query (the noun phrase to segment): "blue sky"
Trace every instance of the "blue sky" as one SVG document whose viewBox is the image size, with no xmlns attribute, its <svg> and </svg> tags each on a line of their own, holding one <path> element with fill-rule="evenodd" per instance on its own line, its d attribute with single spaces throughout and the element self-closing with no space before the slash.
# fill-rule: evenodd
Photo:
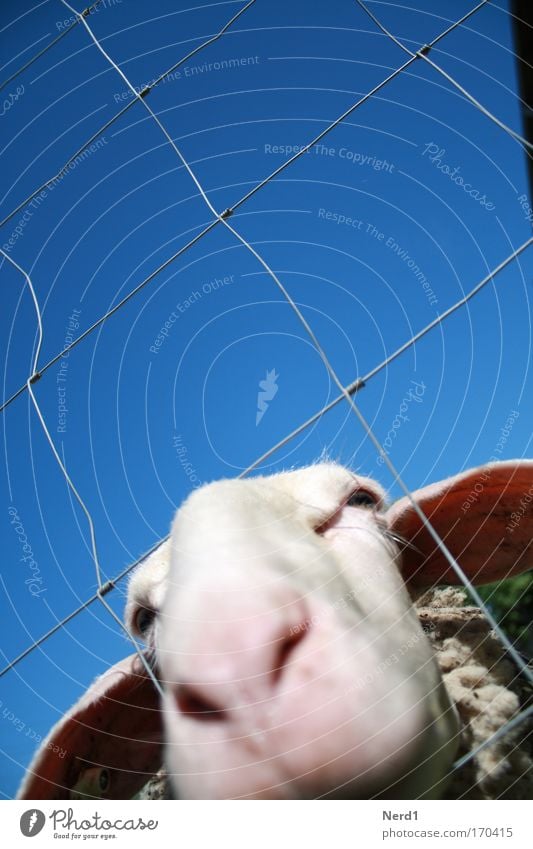
<svg viewBox="0 0 533 849">
<path fill-rule="evenodd" d="M 36 383 L 35 391 L 56 445 L 93 516 L 103 572 L 110 578 L 167 532 L 175 508 L 198 483 L 235 474 L 338 394 L 302 327 L 258 262 L 220 224 Z M 525 155 L 520 146 L 461 97 L 438 73 L 419 60 L 241 207 L 230 222 L 263 256 L 295 298 L 345 384 L 364 374 L 463 295 L 530 235 Z M 231 205 L 287 158 L 287 148 L 305 144 L 406 59 L 350 0 L 318 4 L 257 1 L 225 36 L 182 66 L 181 74 L 154 89 L 148 98 L 219 211 Z M 26 206 L 1 228 L 0 244 L 31 276 L 44 314 L 41 366 L 210 222 L 211 216 L 189 176 L 139 102 L 103 134 L 103 139 L 36 204 Z M 525 253 L 461 310 L 371 380 L 356 400 L 410 488 L 492 458 L 531 457 L 531 254 Z M 6 663 L 96 590 L 85 517 L 73 500 L 25 393 L 4 412 L 2 619 L 2 661 Z M 125 86 L 79 26 L 2 91 L 2 218 L 62 167 L 72 153 L 129 101 Z M 130 650 L 107 611 L 92 606 L 0 680 L 0 793 L 11 799 L 36 743 L 97 675 Z M 135 86 L 144 86 L 221 27 L 243 4 L 236 2 L 201 4 L 109 0 L 88 20 L 99 40 Z M 507 3 L 488 5 L 438 44 L 431 56 L 501 120 L 521 131 L 516 73 Z M 267 461 L 266 472 L 312 461 L 323 451 L 380 480 L 395 498 L 399 491 L 346 406 L 341 404 Z M 4 261 L 2 326 L 3 394 L 8 397 L 28 377 L 36 337 L 35 311 L 22 277 Z M 2 5 L 3 80 L 61 30 L 70 14 L 59 2 L 6 1 Z M 425 44 L 471 8 L 472 2 L 416 0 L 412 5 L 371 2 L 373 11 L 412 49 Z M 257 425 L 259 383 L 274 369 L 276 391 Z M 125 584 L 108 598 L 122 612 Z M 18 540 L 22 528 L 33 562 Z M 469 185 L 468 194 L 450 172 Z"/>
</svg>

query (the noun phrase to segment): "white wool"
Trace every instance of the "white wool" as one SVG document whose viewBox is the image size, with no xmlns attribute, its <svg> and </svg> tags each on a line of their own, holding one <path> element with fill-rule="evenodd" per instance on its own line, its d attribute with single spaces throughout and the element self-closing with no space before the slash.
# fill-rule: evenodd
<svg viewBox="0 0 533 849">
<path fill-rule="evenodd" d="M 520 676 L 514 663 L 509 660 L 503 646 L 478 608 L 462 606 L 466 597 L 464 592 L 449 588 L 442 588 L 425 597 L 418 611 L 433 645 L 446 688 L 458 710 L 462 722 L 460 755 L 464 755 L 487 741 L 525 707 L 531 703 L 532 689 Z M 499 798 L 522 799 L 531 798 L 533 791 L 533 756 L 532 743 L 533 723 L 529 719 L 478 753 L 472 760 L 451 776 L 450 784 L 445 791 L 446 798 L 491 799 Z"/>
</svg>

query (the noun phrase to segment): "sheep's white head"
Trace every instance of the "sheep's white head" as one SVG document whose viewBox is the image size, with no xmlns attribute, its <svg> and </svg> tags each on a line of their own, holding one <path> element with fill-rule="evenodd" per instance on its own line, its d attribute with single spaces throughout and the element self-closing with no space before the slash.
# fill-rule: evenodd
<svg viewBox="0 0 533 849">
<path fill-rule="evenodd" d="M 305 469 L 241 481 L 220 481 L 197 490 L 177 512 L 170 541 L 141 565 L 131 580 L 126 615 L 128 627 L 145 641 L 164 694 L 162 702 L 135 655 L 105 674 L 54 730 L 30 770 L 20 795 L 24 798 L 84 796 L 128 797 L 141 787 L 162 762 L 162 727 L 165 741 L 164 759 L 176 796 L 191 798 L 286 798 L 387 796 L 409 798 L 440 795 L 457 749 L 458 722 L 410 598 L 417 588 L 458 580 L 407 498 L 387 509 L 380 485 L 335 464 L 320 464 Z M 487 583 L 531 567 L 532 508 L 533 462 L 492 464 L 415 492 L 415 500 L 469 577 Z M 54 759 L 49 743 L 68 749 L 64 763 Z"/>
</svg>

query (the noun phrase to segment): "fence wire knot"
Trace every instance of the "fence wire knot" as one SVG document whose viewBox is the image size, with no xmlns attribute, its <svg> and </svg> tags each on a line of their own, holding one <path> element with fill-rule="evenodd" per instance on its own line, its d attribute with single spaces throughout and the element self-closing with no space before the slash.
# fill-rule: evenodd
<svg viewBox="0 0 533 849">
<path fill-rule="evenodd" d="M 115 588 L 116 584 L 115 580 L 110 579 L 105 583 L 98 589 L 97 594 L 100 598 L 104 596 L 113 589 Z"/>
<path fill-rule="evenodd" d="M 365 380 L 362 378 L 357 378 L 348 386 L 346 391 L 349 395 L 353 395 L 358 391 L 366 386 Z"/>
</svg>

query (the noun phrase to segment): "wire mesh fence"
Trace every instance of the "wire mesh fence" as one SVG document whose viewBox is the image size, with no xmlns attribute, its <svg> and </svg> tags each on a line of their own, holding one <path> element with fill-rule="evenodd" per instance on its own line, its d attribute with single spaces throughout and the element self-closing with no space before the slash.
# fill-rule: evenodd
<svg viewBox="0 0 533 849">
<path fill-rule="evenodd" d="M 459 80 L 446 70 L 445 42 L 457 31 L 469 32 L 467 25 L 490 6 L 489 0 L 484 0 L 446 23 L 432 39 L 418 45 L 395 36 L 385 22 L 387 8 L 374 10 L 360 0 L 348 5 L 358 8 L 379 35 L 395 47 L 398 63 L 391 72 L 384 72 L 377 83 L 314 134 L 300 140 L 291 154 L 226 207 L 218 208 L 204 182 L 166 124 L 163 110 L 152 108 L 150 94 L 199 54 L 207 54 L 214 43 L 222 44 L 237 24 L 245 31 L 246 20 L 260 0 L 239 4 L 223 25 L 180 57 L 175 56 L 150 83 L 138 86 L 124 68 L 126 64 L 114 56 L 113 44 L 104 48 L 104 38 L 96 35 L 92 18 L 99 6 L 104 14 L 106 2 L 96 3 L 81 12 L 63 0 L 64 11 L 71 16 L 71 23 L 4 78 L 0 88 L 5 89 L 23 76 L 72 32 L 84 35 L 101 57 L 105 67 L 120 79 L 130 99 L 76 147 L 61 167 L 13 205 L 0 222 L 3 229 L 42 194 L 53 190 L 100 138 L 113 127 L 120 131 L 121 118 L 137 109 L 139 122 L 145 118 L 156 128 L 163 146 L 169 146 L 205 209 L 208 220 L 181 247 L 151 269 L 146 276 L 78 335 L 73 335 L 43 363 L 42 349 L 46 334 L 43 305 L 33 281 L 34 275 L 11 257 L 11 245 L 0 248 L 4 267 L 11 266 L 19 276 L 24 298 L 31 297 L 38 333 L 33 349 L 31 367 L 25 381 L 14 389 L 8 373 L 8 387 L 1 409 L 7 418 L 20 397 L 27 395 L 53 457 L 71 493 L 80 506 L 89 530 L 90 550 L 97 590 L 3 665 L 0 675 L 13 674 L 18 664 L 93 604 L 100 604 L 131 641 L 156 687 L 160 685 L 135 638 L 123 625 L 107 598 L 126 576 L 165 540 L 158 541 L 111 579 L 102 565 L 98 536 L 98 525 L 88 500 L 69 471 L 40 398 L 47 390 L 48 372 L 89 337 L 99 331 L 160 276 L 214 230 L 221 230 L 251 257 L 259 272 L 270 278 L 323 365 L 335 395 L 238 473 L 244 478 L 344 401 L 399 489 L 412 502 L 413 508 L 452 568 L 498 634 L 520 673 L 533 684 L 533 672 L 495 618 L 413 497 L 402 470 L 394 462 L 356 400 L 374 378 L 433 331 L 443 325 L 489 287 L 533 245 L 533 237 L 527 237 L 517 244 L 509 237 L 509 250 L 481 277 L 466 280 L 462 296 L 395 347 L 369 369 L 354 373 L 346 383 L 302 305 L 265 255 L 261 244 L 244 236 L 237 211 L 244 211 L 249 202 L 282 176 L 290 179 L 290 169 L 314 150 L 375 97 L 385 95 L 393 83 L 424 64 L 484 118 L 496 131 L 510 138 L 518 155 L 531 156 L 533 144 L 469 91 L 467 74 Z M 486 746 L 531 715 L 533 709 L 527 709 L 482 746 Z M 477 748 L 456 763 L 457 769 L 476 754 Z M 443 54 L 438 60 L 433 56 L 438 45 Z M 253 27 L 246 38 L 254 38 Z M 120 137 L 112 141 L 120 148 Z"/>
</svg>

